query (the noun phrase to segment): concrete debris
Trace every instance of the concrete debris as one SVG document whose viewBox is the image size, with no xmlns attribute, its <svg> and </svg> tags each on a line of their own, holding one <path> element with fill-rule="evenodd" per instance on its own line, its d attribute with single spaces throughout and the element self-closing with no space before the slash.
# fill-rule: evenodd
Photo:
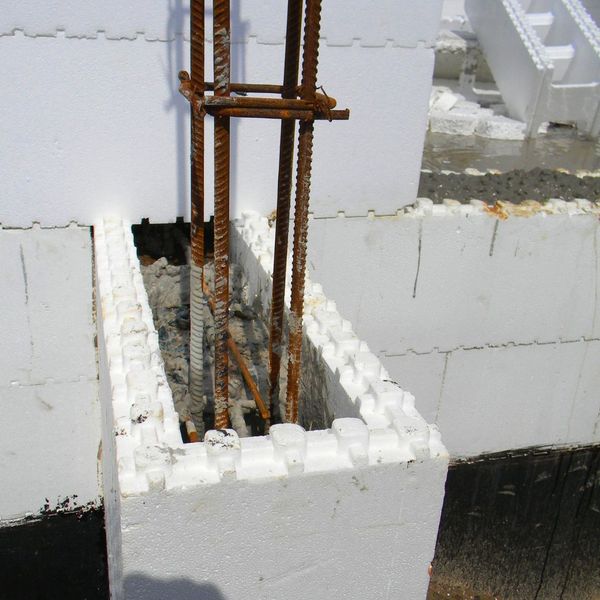
<svg viewBox="0 0 600 600">
<path fill-rule="evenodd" d="M 474 135 L 486 138 L 511 141 L 521 141 L 525 139 L 526 128 L 524 122 L 507 117 L 507 110 L 504 104 L 495 102 L 485 107 L 476 102 L 467 99 L 462 94 L 452 91 L 449 87 L 441 86 L 433 86 L 430 98 L 429 130 L 433 133 L 441 133 L 451 135 L 469 136 Z M 540 127 L 539 133 L 545 134 L 547 130 L 547 122 Z"/>
<path fill-rule="evenodd" d="M 162 257 L 151 264 L 141 267 L 142 274 L 159 339 L 159 343 L 169 384 L 172 391 L 175 406 L 182 422 L 191 417 L 201 439 L 206 429 L 211 428 L 214 410 L 214 323 L 209 307 L 205 306 L 204 385 L 205 394 L 202 401 L 193 403 L 189 391 L 189 330 L 190 314 L 189 265 L 171 265 L 166 258 Z M 246 302 L 246 283 L 241 268 L 234 264 L 230 264 L 230 293 L 229 328 L 259 387 L 264 393 L 268 388 L 268 330 L 256 311 Z M 247 388 L 236 363 L 230 358 L 229 365 L 229 415 L 232 426 L 241 438 L 258 433 L 261 423 L 251 393 Z M 205 265 L 205 279 L 209 287 L 213 288 L 214 273 L 213 262 Z M 281 373 L 285 381 L 286 372 Z"/>
</svg>

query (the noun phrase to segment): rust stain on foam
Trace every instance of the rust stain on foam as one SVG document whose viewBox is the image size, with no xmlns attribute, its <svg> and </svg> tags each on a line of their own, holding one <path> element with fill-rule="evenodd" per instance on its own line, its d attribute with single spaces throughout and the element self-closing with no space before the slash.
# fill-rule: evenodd
<svg viewBox="0 0 600 600">
<path fill-rule="evenodd" d="M 487 205 L 483 207 L 484 212 L 501 220 L 506 220 L 509 216 L 522 217 L 530 217 L 542 212 L 546 213 L 553 212 L 548 206 L 544 206 L 539 202 L 535 200 L 526 200 L 518 204 L 505 201 L 498 201 L 492 205 Z"/>
</svg>

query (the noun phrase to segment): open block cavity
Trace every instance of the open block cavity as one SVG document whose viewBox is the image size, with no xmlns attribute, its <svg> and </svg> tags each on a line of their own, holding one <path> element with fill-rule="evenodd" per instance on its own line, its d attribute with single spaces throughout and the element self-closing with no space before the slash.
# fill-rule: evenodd
<svg viewBox="0 0 600 600">
<path fill-rule="evenodd" d="M 96 264 L 99 293 L 100 349 L 106 356 L 100 361 L 107 444 L 104 456 L 107 497 L 107 529 L 111 586 L 116 598 L 147 598 L 150 587 L 159 595 L 172 578 L 179 578 L 181 597 L 231 598 L 322 597 L 325 589 L 337 597 L 378 597 L 391 590 L 409 597 L 424 597 L 428 581 L 427 569 L 434 550 L 448 459 L 437 428 L 426 423 L 414 408 L 414 398 L 389 380 L 379 361 L 357 337 L 315 283 L 307 283 L 305 305 L 305 373 L 319 373 L 320 386 L 313 388 L 333 420 L 330 428 L 310 431 L 293 424 L 272 425 L 268 436 L 241 438 L 233 430 L 207 431 L 203 442 L 184 444 L 167 381 L 129 224 L 118 220 L 106 220 L 95 227 Z M 247 213 L 233 228 L 232 253 L 247 275 L 250 294 L 268 298 L 273 235 L 266 219 Z M 160 539 L 163 552 L 147 541 Z"/>
</svg>

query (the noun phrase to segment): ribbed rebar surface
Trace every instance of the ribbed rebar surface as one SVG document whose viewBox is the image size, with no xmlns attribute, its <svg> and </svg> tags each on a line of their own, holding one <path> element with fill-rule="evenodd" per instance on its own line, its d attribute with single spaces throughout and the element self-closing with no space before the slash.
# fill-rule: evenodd
<svg viewBox="0 0 600 600">
<path fill-rule="evenodd" d="M 204 0 L 191 0 L 190 45 L 191 83 L 196 94 L 191 105 L 191 223 L 190 318 L 190 395 L 194 406 L 200 406 L 204 403 L 203 382 L 204 299 L 202 289 L 202 269 L 204 264 L 204 119 L 196 107 L 203 94 L 204 82 Z"/>
<path fill-rule="evenodd" d="M 290 206 L 292 180 L 295 128 L 295 121 L 283 120 L 281 124 L 278 180 L 276 225 L 273 276 L 269 356 L 270 364 L 270 400 L 271 422 L 276 423 L 281 421 L 278 398 L 278 387 L 282 349 L 284 300 L 288 246 Z M 282 98 L 295 98 L 298 81 L 298 73 L 300 53 L 300 40 L 302 24 L 302 0 L 288 0 L 284 74 Z"/>
<path fill-rule="evenodd" d="M 204 175 L 203 171 L 204 163 L 204 118 L 196 109 L 196 102 L 192 104 L 191 125 L 191 250 L 193 263 L 200 266 L 204 264 Z M 199 102 L 204 92 L 204 0 L 191 0 L 191 43 L 190 47 L 191 81 L 197 95 L 195 101 Z"/>
<path fill-rule="evenodd" d="M 203 347 L 204 331 L 205 300 L 202 288 L 202 273 L 203 269 L 192 261 L 190 272 L 190 385 L 189 389 L 193 406 L 197 408 L 204 407 L 204 400 Z"/>
<path fill-rule="evenodd" d="M 214 162 L 215 204 L 214 236 L 215 290 L 215 395 L 215 429 L 224 429 L 229 425 L 228 408 L 228 350 L 227 346 L 228 328 L 229 284 L 229 204 L 230 194 L 229 183 L 230 143 L 230 121 L 228 117 L 216 117 L 214 129 L 214 146 L 215 158 Z M 217 96 L 228 96 L 230 80 L 230 9 L 229 0 L 215 0 L 213 9 L 214 69 L 215 88 L 213 93 Z"/>
<path fill-rule="evenodd" d="M 288 380 L 286 403 L 286 422 L 296 423 L 298 419 L 298 401 L 301 364 L 303 307 L 305 280 L 307 236 L 308 232 L 308 216 L 313 145 L 314 121 L 302 121 L 300 125 L 299 132 L 294 229 L 294 242 L 292 268 L 292 281 L 291 312 L 289 328 L 289 347 Z M 321 0 L 307 0 L 304 33 L 304 43 L 302 77 L 302 99 L 314 100 L 316 88 L 321 7 Z"/>
</svg>

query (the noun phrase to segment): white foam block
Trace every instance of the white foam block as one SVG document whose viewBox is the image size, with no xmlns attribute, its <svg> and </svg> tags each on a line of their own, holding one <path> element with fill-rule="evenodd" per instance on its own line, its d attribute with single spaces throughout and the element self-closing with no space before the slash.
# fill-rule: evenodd
<svg viewBox="0 0 600 600">
<path fill-rule="evenodd" d="M 476 134 L 482 137 L 486 137 L 503 140 L 521 140 L 525 139 L 525 123 L 500 115 L 493 115 L 479 121 L 476 130 Z"/>
<path fill-rule="evenodd" d="M 578 211 L 574 202 L 569 205 L 576 212 L 544 213 L 525 209 L 524 216 L 510 216 L 505 221 L 488 214 L 479 207 L 467 205 L 449 207 L 424 203 L 416 211 L 392 218 L 358 219 L 314 219 L 309 224 L 309 263 L 314 278 L 324 283 L 324 293 L 337 299 L 339 310 L 351 320 L 358 335 L 367 341 L 375 353 L 381 355 L 403 354 L 410 350 L 418 352 L 511 343 L 547 342 L 598 337 L 598 307 L 594 306 L 598 268 L 594 249 L 599 233 L 597 215 Z"/>
<path fill-rule="evenodd" d="M 598 428 L 598 411 L 600 404 L 597 393 L 593 391 L 596 376 L 591 373 L 587 365 L 581 370 L 588 353 L 598 360 L 598 344 L 594 341 L 454 351 L 450 353 L 440 401 L 437 422 L 444 434 L 452 456 L 473 456 L 483 453 L 534 446 L 597 443 L 600 439 Z"/>
<path fill-rule="evenodd" d="M 82 378 L 95 378 L 97 373 L 94 343 L 95 329 L 93 319 L 91 232 L 87 227 L 71 227 L 56 229 L 36 228 L 24 230 L 0 230 L 0 252 L 5 259 L 5 267 L 2 272 L 2 293 L 0 297 L 0 310 L 3 316 L 3 334 L 0 340 L 0 387 L 15 383 L 27 385 L 44 383 L 49 378 L 55 381 L 73 381 Z"/>
<path fill-rule="evenodd" d="M 104 214 L 118 214 L 135 222 L 146 217 L 155 222 L 173 222 L 177 216 L 189 217 L 189 108 L 177 90 L 177 71 L 187 67 L 188 45 L 179 38 L 169 43 L 145 41 L 141 36 L 134 40 L 68 39 L 63 37 L 29 38 L 18 34 L 0 38 L 1 59 L 12 66 L 12 82 L 0 100 L 0 122 L 5 142 L 0 150 L 0 161 L 10 177 L 3 178 L 0 222 L 7 226 L 30 226 L 34 220 L 46 225 L 64 225 L 73 219 L 83 224 L 96 223 Z M 434 56 L 432 48 L 362 47 L 357 43 L 348 47 L 321 46 L 319 84 L 338 99 L 340 108 L 351 108 L 350 122 L 316 123 L 311 208 L 317 216 L 334 216 L 340 209 L 359 216 L 370 210 L 387 215 L 416 198 Z M 266 215 L 276 206 L 279 124 L 274 121 L 250 119 L 232 121 L 231 216 L 250 208 Z M 246 81 L 280 82 L 283 70 L 283 46 L 258 44 L 253 37 L 248 43 L 233 46 L 232 75 Z M 212 214 L 212 119 L 206 118 L 206 215 Z M 392 116 L 383 120 L 376 115 L 384 107 Z M 209 62 L 210 44 L 207 48 L 207 78 L 212 77 Z M 381 156 L 395 156 L 393 161 L 381 160 Z M 381 85 L 382 81 L 393 81 L 395 85 Z M 373 89 L 379 90 L 374 103 Z"/>
<path fill-rule="evenodd" d="M 96 507 L 100 502 L 102 493 L 99 479 L 100 417 L 98 398 L 98 385 L 96 380 L 85 380 L 69 383 L 49 383 L 45 385 L 0 387 L 0 408 L 4 430 L 0 438 L 0 480 L 4 482 L 2 494 L 0 494 L 0 521 L 21 518 L 27 515 L 38 516 L 43 510 L 70 509 L 81 507 L 91 503 Z"/>
<path fill-rule="evenodd" d="M 106 416 L 114 444 L 107 472 L 118 473 L 118 493 L 109 495 L 111 509 L 107 513 L 108 546 L 118 559 L 109 561 L 112 590 L 116 598 L 167 597 L 173 590 L 171 578 L 187 577 L 190 590 L 205 595 L 216 590 L 235 597 L 270 595 L 300 598 L 326 588 L 346 597 L 351 589 L 369 590 L 377 596 L 401 588 L 417 598 L 426 594 L 428 564 L 433 554 L 448 458 L 437 428 L 427 425 L 414 408 L 414 398 L 394 385 L 381 382 L 382 369 L 373 369 L 367 352 L 315 285 L 306 286 L 314 322 L 321 319 L 318 334 L 333 346 L 333 356 L 325 357 L 325 341 L 320 346 L 324 364 L 340 382 L 340 404 L 343 392 L 350 408 L 352 382 L 342 382 L 342 372 L 356 371 L 369 386 L 360 410 L 365 419 L 343 417 L 333 421 L 330 429 L 308 432 L 293 424 L 273 425 L 268 436 L 240 439 L 233 430 L 208 431 L 202 443 L 182 444 L 165 378 L 129 225 L 117 219 L 106 219 L 94 229 L 101 329 L 103 401 L 111 404 Z M 249 262 L 253 258 L 255 279 L 269 278 L 264 263 L 274 242 L 266 220 L 255 213 L 244 217 L 235 245 L 247 245 Z M 258 575 L 246 556 L 255 545 L 265 546 Z M 205 541 L 200 566 L 195 553 L 188 552 L 200 535 Z M 167 554 L 159 556 L 150 540 L 160 539 Z M 226 551 L 232 558 L 225 569 L 222 558 Z"/>
<path fill-rule="evenodd" d="M 434 464 L 382 466 L 364 470 L 314 474 L 310 476 L 214 485 L 167 494 L 152 493 L 122 500 L 123 570 L 125 596 L 130 600 L 157 600 L 167 597 L 172 590 L 181 590 L 182 579 L 190 597 L 273 598 L 303 599 L 322 598 L 325 592 L 339 598 L 366 597 L 384 597 L 388 593 L 414 598 L 424 597 L 428 586 L 427 568 L 433 554 L 437 523 L 431 516 L 441 510 L 441 496 L 435 490 L 443 489 L 445 475 Z M 248 560 L 258 547 L 262 549 L 259 564 Z M 160 540 L 165 553 L 158 553 L 151 540 Z M 189 550 L 203 540 L 201 556 Z"/>
<path fill-rule="evenodd" d="M 38 0 L 27 0 L 6 6 L 0 17 L 0 34 L 10 33 L 16 28 L 24 29 L 28 35 L 54 35 L 59 28 L 71 36 L 92 36 L 102 30 L 110 37 L 134 38 L 139 34 L 151 40 L 172 40 L 179 35 L 189 36 L 189 1 L 166 3 L 160 0 L 135 0 L 124 6 L 115 0 L 98 3 L 84 3 L 68 0 L 58 3 L 49 3 Z M 357 39 L 367 46 L 382 46 L 391 42 L 397 46 L 414 47 L 419 44 L 432 47 L 437 36 L 442 0 L 426 0 L 416 3 L 409 0 L 383 0 L 374 5 L 367 0 L 329 0 L 323 3 L 321 36 L 333 45 L 351 45 Z M 262 43 L 283 44 L 285 39 L 286 5 L 276 0 L 247 0 L 232 3 L 231 12 L 233 42 L 246 42 L 252 36 Z M 212 10 L 207 10 L 206 36 L 212 40 Z"/>
<path fill-rule="evenodd" d="M 430 115 L 430 130 L 434 133 L 441 133 L 449 135 L 473 135 L 478 121 L 477 114 L 472 112 L 449 112 L 433 110 Z"/>
</svg>

